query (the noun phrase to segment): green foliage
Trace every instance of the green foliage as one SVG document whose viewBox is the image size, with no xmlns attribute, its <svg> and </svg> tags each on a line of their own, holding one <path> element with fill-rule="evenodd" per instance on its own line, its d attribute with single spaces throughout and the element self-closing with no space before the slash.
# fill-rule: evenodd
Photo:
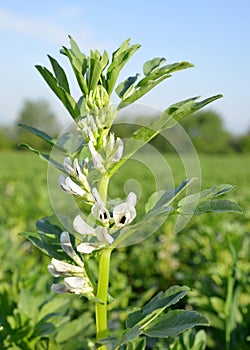
<svg viewBox="0 0 250 350">
<path fill-rule="evenodd" d="M 193 311 L 174 310 L 163 313 L 168 307 L 173 305 L 185 296 L 189 289 L 186 287 L 175 286 L 168 289 L 165 293 L 161 292 L 154 297 L 145 305 L 140 309 L 129 314 L 126 323 L 126 331 L 118 338 L 112 337 L 101 340 L 97 343 L 104 344 L 108 350 L 114 350 L 128 343 L 136 341 L 139 336 L 145 335 L 149 337 L 166 338 L 175 336 L 187 329 L 191 328 L 195 325 L 207 325 L 207 319 Z"/>
<path fill-rule="evenodd" d="M 110 321 L 113 328 L 124 325 L 128 315 L 122 310 L 130 306 L 130 313 L 143 307 L 151 298 L 162 290 L 166 290 L 174 283 L 188 285 L 192 290 L 189 294 L 189 303 L 196 309 L 204 311 L 210 322 L 210 327 L 206 328 L 207 340 L 206 348 L 216 350 L 225 348 L 225 318 L 228 308 L 227 296 L 228 282 L 232 275 L 235 281 L 233 291 L 233 319 L 229 321 L 231 329 L 231 349 L 248 349 L 249 344 L 246 339 L 249 332 L 250 318 L 250 292 L 249 273 L 250 269 L 249 252 L 249 204 L 250 198 L 248 156 L 230 156 L 223 158 L 219 156 L 203 156 L 201 159 L 204 181 L 208 186 L 225 179 L 225 173 L 229 182 L 242 184 L 238 190 L 231 192 L 231 197 L 239 202 L 244 209 L 244 216 L 238 216 L 223 214 L 219 217 L 214 214 L 207 216 L 199 216 L 189 224 L 187 236 L 186 230 L 175 235 L 173 231 L 173 220 L 170 216 L 159 232 L 139 245 L 128 248 L 123 248 L 113 254 L 111 277 L 112 282 L 110 293 L 116 296 L 116 301 L 110 304 Z M 33 231 L 34 217 L 49 215 L 51 211 L 48 207 L 48 198 L 46 186 L 46 166 L 31 154 L 15 153 L 1 153 L 0 160 L 6 166 L 1 168 L 0 177 L 0 191 L 2 199 L 0 209 L 1 234 L 0 239 L 1 278 L 0 283 L 1 308 L 0 317 L 1 324 L 4 328 L 9 315 L 13 317 L 22 290 L 40 298 L 42 304 L 46 305 L 52 296 L 49 292 L 50 278 L 45 267 L 49 260 L 15 234 L 26 229 Z M 57 320 L 70 316 L 71 321 L 58 328 L 58 335 L 43 336 L 35 338 L 40 348 L 45 349 L 57 342 L 63 350 L 71 349 L 75 350 L 79 349 L 79 344 L 84 337 L 85 343 L 81 346 L 84 350 L 91 349 L 91 339 L 94 335 L 94 325 L 90 322 L 93 315 L 84 301 L 76 297 L 59 296 L 55 300 L 62 298 L 67 306 L 56 311 L 58 315 Z M 198 348 L 198 341 L 205 343 L 204 331 L 195 333 L 194 328 L 192 334 L 185 332 L 171 342 L 167 339 L 158 341 L 153 338 L 141 338 L 140 345 L 147 343 L 147 348 L 159 350 L 171 349 L 185 350 L 183 349 L 203 350 L 205 346 Z M 176 181 L 181 181 L 183 173 L 176 157 L 168 155 L 168 160 L 174 170 Z M 113 185 L 117 193 L 126 176 L 125 172 L 121 178 L 114 177 Z M 7 338 L 6 331 L 2 329 L 0 333 L 0 348 L 10 350 L 11 346 L 4 347 L 3 342 Z M 231 249 L 228 242 L 228 237 L 237 253 L 235 270 Z M 149 197 L 151 192 L 147 184 L 143 189 L 145 198 Z M 17 323 L 13 332 L 20 334 L 23 326 Z M 134 174 L 140 176 L 140 168 L 133 167 Z M 129 175 L 130 169 L 129 165 L 125 170 Z M 141 349 L 137 343 L 132 348 Z M 37 301 L 38 314 L 41 307 Z M 182 299 L 183 305 L 187 303 L 186 299 Z M 32 316 L 26 324 L 30 324 Z M 83 323 L 85 328 L 81 331 Z M 32 185 L 32 196 L 30 189 Z"/>
</svg>

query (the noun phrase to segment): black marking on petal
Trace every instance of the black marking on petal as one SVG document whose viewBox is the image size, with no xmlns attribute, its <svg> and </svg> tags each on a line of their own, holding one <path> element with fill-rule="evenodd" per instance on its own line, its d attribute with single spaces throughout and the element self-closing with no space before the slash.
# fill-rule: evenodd
<svg viewBox="0 0 250 350">
<path fill-rule="evenodd" d="M 123 215 L 120 220 L 120 224 L 125 224 L 126 222 L 126 215 Z"/>
</svg>

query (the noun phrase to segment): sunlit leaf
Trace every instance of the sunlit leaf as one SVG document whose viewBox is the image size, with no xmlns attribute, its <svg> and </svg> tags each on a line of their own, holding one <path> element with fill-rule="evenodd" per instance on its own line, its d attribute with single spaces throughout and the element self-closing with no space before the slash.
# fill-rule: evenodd
<svg viewBox="0 0 250 350">
<path fill-rule="evenodd" d="M 112 61 L 108 68 L 106 77 L 107 85 L 107 91 L 110 96 L 112 92 L 116 83 L 118 76 L 120 72 L 125 65 L 133 54 L 142 46 L 137 44 L 129 46 L 130 40 L 131 39 L 126 39 L 122 44 L 113 54 L 112 59 Z"/>
<path fill-rule="evenodd" d="M 48 57 L 52 66 L 53 70 L 59 85 L 68 93 L 70 94 L 70 90 L 67 78 L 65 73 L 63 69 L 55 59 L 49 55 L 48 56 Z"/>
<path fill-rule="evenodd" d="M 160 65 L 166 61 L 166 60 L 163 56 L 162 58 L 156 57 L 156 58 L 146 61 L 143 66 L 143 72 L 146 76 L 147 75 L 152 72 L 155 68 L 159 67 Z"/>
<path fill-rule="evenodd" d="M 160 292 L 155 296 L 145 305 L 139 310 L 129 314 L 126 323 L 126 328 L 130 328 L 139 323 L 142 327 L 144 323 L 148 324 L 153 321 L 156 316 L 159 317 L 159 314 L 165 310 L 168 307 L 175 304 L 186 295 L 189 290 L 189 288 L 185 286 L 171 286 L 168 290 L 164 292 Z"/>
<path fill-rule="evenodd" d="M 175 311 L 170 311 L 156 319 L 153 324 L 151 324 L 142 331 L 149 337 L 158 337 L 162 338 L 173 337 L 190 328 L 200 325 L 208 325 L 207 319 L 203 316 L 194 311 L 174 310 Z"/>
<path fill-rule="evenodd" d="M 37 65 L 35 66 L 44 79 L 52 90 L 61 101 L 64 105 L 70 114 L 73 118 L 74 119 L 80 116 L 80 112 L 78 108 L 77 104 L 73 97 L 61 86 L 59 85 L 58 81 L 53 75 L 46 67 L 42 67 L 42 66 Z"/>
</svg>

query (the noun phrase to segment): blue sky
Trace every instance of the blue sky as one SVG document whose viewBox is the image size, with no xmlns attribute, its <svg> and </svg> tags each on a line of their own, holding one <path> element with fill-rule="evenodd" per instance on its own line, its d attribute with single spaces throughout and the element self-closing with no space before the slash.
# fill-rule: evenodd
<svg viewBox="0 0 250 350">
<path fill-rule="evenodd" d="M 225 97 L 213 103 L 210 107 L 220 113 L 229 131 L 240 134 L 250 128 L 250 109 L 248 105 L 250 98 L 250 1 L 246 0 L 175 1 L 161 0 L 148 1 L 138 0 L 117 1 L 51 0 L 35 1 L 0 0 L 0 22 L 1 56 L 0 74 L 1 82 L 1 99 L 0 124 L 8 124 L 15 121 L 25 99 L 33 99 L 44 98 L 50 103 L 52 108 L 64 123 L 69 119 L 60 103 L 47 86 L 34 67 L 35 63 L 49 66 L 46 54 L 52 55 L 70 72 L 69 66 L 65 58 L 58 53 L 62 45 L 68 45 L 68 34 L 73 36 L 84 52 L 88 53 L 90 48 L 107 49 L 110 53 L 118 47 L 123 40 L 130 37 L 132 43 L 139 43 L 143 46 L 134 56 L 122 74 L 121 80 L 140 71 L 144 61 L 154 57 L 165 57 L 169 63 L 185 60 L 195 63 L 195 68 L 176 73 L 141 100 L 140 103 L 162 110 L 172 103 L 199 94 L 204 98 L 221 92 Z"/>
</svg>

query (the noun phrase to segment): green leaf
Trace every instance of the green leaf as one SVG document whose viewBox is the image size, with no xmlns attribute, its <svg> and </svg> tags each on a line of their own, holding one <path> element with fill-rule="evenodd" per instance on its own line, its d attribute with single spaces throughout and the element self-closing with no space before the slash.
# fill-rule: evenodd
<svg viewBox="0 0 250 350">
<path fill-rule="evenodd" d="M 70 94 L 70 90 L 67 78 L 65 73 L 63 69 L 55 59 L 49 55 L 48 56 L 58 83 L 64 90 Z"/>
<path fill-rule="evenodd" d="M 185 118 L 189 115 L 197 111 L 205 106 L 210 103 L 218 99 L 223 97 L 223 95 L 220 94 L 213 96 L 199 102 L 195 101 L 199 98 L 199 96 L 184 100 L 174 104 L 167 108 L 162 114 L 166 113 L 168 117 L 171 117 L 174 122 L 178 122 Z M 173 124 L 171 125 L 169 126 L 173 126 Z"/>
<path fill-rule="evenodd" d="M 148 201 L 145 206 L 146 212 L 150 212 L 151 210 L 155 210 L 163 206 L 166 206 L 170 204 L 178 195 L 180 193 L 193 181 L 196 180 L 193 178 L 191 179 L 185 180 L 185 181 L 181 183 L 181 185 L 174 189 L 170 190 L 165 190 L 167 191 L 162 190 L 153 194 L 150 196 Z"/>
<path fill-rule="evenodd" d="M 118 109 L 121 109 L 134 102 L 144 95 L 153 88 L 167 78 L 171 77 L 170 73 L 191 67 L 193 67 L 193 65 L 188 62 L 179 62 L 181 63 L 176 63 L 164 66 L 165 67 L 156 67 L 145 77 L 138 82 L 134 89 L 134 92 L 129 94 L 127 97 L 127 95 L 123 98 L 118 107 Z"/>
<path fill-rule="evenodd" d="M 36 225 L 38 232 L 23 232 L 19 234 L 28 239 L 38 248 L 46 254 L 50 256 L 59 260 L 68 260 L 69 258 L 66 253 L 62 250 L 60 242 L 60 236 L 63 231 L 58 222 L 55 218 L 55 216 L 50 216 L 52 217 L 47 217 L 37 221 Z"/>
<path fill-rule="evenodd" d="M 77 44 L 73 38 L 73 37 L 69 35 L 70 42 L 71 48 L 72 51 L 77 58 L 82 59 L 83 56 L 85 56 L 81 51 Z"/>
<path fill-rule="evenodd" d="M 81 90 L 85 97 L 89 93 L 87 83 L 84 77 L 85 74 L 87 69 L 87 59 L 85 55 L 83 54 L 76 55 L 73 51 L 65 47 L 61 50 L 61 53 L 65 54 L 68 58 L 72 67 L 77 80 L 79 86 Z"/>
<path fill-rule="evenodd" d="M 144 334 L 150 337 L 164 338 L 177 336 L 177 335 L 186 330 L 195 326 L 202 325 L 208 325 L 207 319 L 203 316 L 194 311 L 174 310 L 175 311 L 170 311 L 166 314 L 162 315 L 154 321 L 154 323 L 149 325 L 143 330 Z"/>
<path fill-rule="evenodd" d="M 179 201 L 178 205 L 181 206 L 185 204 L 196 202 L 197 200 L 201 201 L 202 200 L 212 199 L 218 197 L 227 193 L 235 189 L 237 187 L 229 184 L 221 184 L 214 187 L 206 189 L 202 191 L 188 196 Z"/>
<path fill-rule="evenodd" d="M 109 59 L 107 52 L 105 50 L 103 56 L 101 56 L 99 52 L 96 49 L 95 51 L 91 51 L 91 53 L 89 59 L 88 81 L 88 89 L 89 91 L 93 90 L 93 92 L 96 88 L 100 80 L 101 75 L 106 66 L 107 66 Z"/>
<path fill-rule="evenodd" d="M 243 213 L 242 209 L 238 204 L 233 201 L 229 200 L 209 200 L 211 201 L 206 201 L 199 203 L 195 209 L 194 215 L 195 214 L 202 214 L 208 212 L 228 212 Z M 184 208 L 184 210 L 180 212 L 185 215 L 188 210 L 188 208 Z"/>
<path fill-rule="evenodd" d="M 151 81 L 154 81 L 158 79 L 163 76 L 170 77 L 171 75 L 171 73 L 181 70 L 189 68 L 192 68 L 194 65 L 188 62 L 182 61 L 184 62 L 179 62 L 163 66 L 164 67 L 158 67 L 156 68 L 149 74 L 140 81 L 138 83 L 138 87 L 146 85 Z"/>
<path fill-rule="evenodd" d="M 27 130 L 33 134 L 39 137 L 45 141 L 53 146 L 54 146 L 62 150 L 64 150 L 57 142 L 57 140 L 46 133 L 45 132 L 38 129 L 34 127 L 30 126 L 29 125 L 20 123 L 19 126 Z"/>
<path fill-rule="evenodd" d="M 130 41 L 130 39 L 126 39 L 121 45 L 113 54 L 112 57 L 112 61 L 108 68 L 106 77 L 107 85 L 107 91 L 109 95 L 111 95 L 120 72 L 125 65 L 133 54 L 139 49 L 141 45 L 136 44 L 131 46 L 129 45 Z"/>
<path fill-rule="evenodd" d="M 139 74 L 137 74 L 134 76 L 128 77 L 126 80 L 118 85 L 115 91 L 120 98 L 125 97 L 126 97 L 133 88 L 133 87 L 139 76 Z"/>
<path fill-rule="evenodd" d="M 236 187 L 229 184 L 223 184 L 216 186 L 188 196 L 179 201 L 178 206 L 178 210 L 181 214 L 185 215 L 200 214 L 208 212 L 231 212 L 242 213 L 242 208 L 238 204 L 233 201 L 229 200 L 218 200 L 217 197 L 224 195 L 234 189 Z"/>
<path fill-rule="evenodd" d="M 117 108 L 119 110 L 123 108 L 129 106 L 127 105 L 131 104 L 140 98 L 152 89 L 161 82 L 167 78 L 171 76 L 169 75 L 166 75 L 162 76 L 158 79 L 143 85 L 138 88 L 140 81 L 138 83 L 136 87 L 134 92 L 120 102 Z"/>
<path fill-rule="evenodd" d="M 158 316 L 162 312 L 168 307 L 176 303 L 186 295 L 189 290 L 189 288 L 185 286 L 173 286 L 164 292 L 160 292 L 155 296 L 145 305 L 140 310 L 133 312 L 129 314 L 126 323 L 126 328 L 130 328 L 139 323 L 142 328 L 144 324 L 148 324 L 152 322 L 156 316 Z"/>
<path fill-rule="evenodd" d="M 152 59 L 145 62 L 143 66 L 143 71 L 144 75 L 148 75 L 150 73 L 155 69 L 160 66 L 160 65 L 166 61 L 166 59 L 164 57 L 160 58 L 157 57 L 157 58 Z"/>
<path fill-rule="evenodd" d="M 136 339 L 140 336 L 141 332 L 139 328 L 139 326 L 136 326 L 132 328 L 127 330 L 123 333 L 119 339 L 114 337 L 110 337 L 102 339 L 97 342 L 97 344 L 101 344 L 106 346 L 108 350 L 112 350 L 116 349 L 121 346 L 127 343 Z"/>
<path fill-rule="evenodd" d="M 32 152 L 38 155 L 42 160 L 47 162 L 51 164 L 63 172 L 65 172 L 65 170 L 63 166 L 52 158 L 51 158 L 49 154 L 39 153 L 41 152 L 37 150 L 28 145 L 28 144 L 23 143 L 18 146 L 20 146 L 26 148 Z"/>
<path fill-rule="evenodd" d="M 42 66 L 37 65 L 35 66 L 44 79 L 52 90 L 61 101 L 64 105 L 72 117 L 75 119 L 80 116 L 80 112 L 76 102 L 72 96 L 61 86 L 59 85 L 58 81 L 53 75 L 46 67 L 42 67 Z"/>
</svg>

